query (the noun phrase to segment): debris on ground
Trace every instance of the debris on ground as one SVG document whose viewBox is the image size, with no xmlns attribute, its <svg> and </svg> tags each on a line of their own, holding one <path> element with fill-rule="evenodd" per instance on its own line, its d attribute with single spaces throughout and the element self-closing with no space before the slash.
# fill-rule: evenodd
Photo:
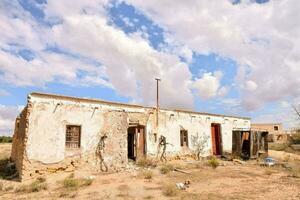
<svg viewBox="0 0 300 200">
<path fill-rule="evenodd" d="M 265 166 L 270 167 L 275 165 L 276 163 L 276 162 L 273 158 L 269 157 L 265 158 L 264 162 L 260 163 L 261 166 Z"/>
<path fill-rule="evenodd" d="M 245 161 L 244 161 L 237 159 L 233 159 L 233 162 L 236 163 L 241 164 L 245 164 Z"/>
<path fill-rule="evenodd" d="M 187 180 L 183 183 L 176 183 L 176 187 L 181 190 L 187 190 L 185 189 L 189 188 L 190 182 L 191 181 Z"/>
<path fill-rule="evenodd" d="M 175 167 L 174 171 L 186 174 L 190 174 L 190 173 L 176 168 Z"/>
</svg>

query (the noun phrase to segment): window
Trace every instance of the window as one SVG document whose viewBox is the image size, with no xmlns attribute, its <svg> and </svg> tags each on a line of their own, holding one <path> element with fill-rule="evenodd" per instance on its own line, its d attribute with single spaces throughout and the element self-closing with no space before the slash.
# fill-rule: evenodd
<svg viewBox="0 0 300 200">
<path fill-rule="evenodd" d="M 180 133 L 180 142 L 182 147 L 188 147 L 188 131 L 184 130 L 181 130 Z"/>
<path fill-rule="evenodd" d="M 68 125 L 67 124 L 66 131 L 66 140 L 65 147 L 69 149 L 80 148 L 81 131 L 81 127 L 80 126 Z"/>
<path fill-rule="evenodd" d="M 278 126 L 274 126 L 274 130 L 277 131 L 278 131 L 279 127 L 278 129 Z"/>
</svg>

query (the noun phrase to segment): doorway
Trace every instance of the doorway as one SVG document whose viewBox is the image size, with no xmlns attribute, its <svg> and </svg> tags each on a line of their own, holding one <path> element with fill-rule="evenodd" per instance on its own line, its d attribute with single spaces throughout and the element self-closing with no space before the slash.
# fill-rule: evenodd
<svg viewBox="0 0 300 200">
<path fill-rule="evenodd" d="M 221 134 L 221 125 L 219 124 L 214 123 L 212 124 L 211 125 L 211 131 L 212 147 L 212 151 L 213 155 L 221 155 L 222 153 L 222 147 L 221 143 L 222 145 Z"/>
<path fill-rule="evenodd" d="M 133 126 L 128 128 L 128 135 L 127 139 L 128 145 L 128 159 L 135 161 L 145 156 L 146 152 L 145 145 L 145 127 L 143 126 Z"/>
</svg>

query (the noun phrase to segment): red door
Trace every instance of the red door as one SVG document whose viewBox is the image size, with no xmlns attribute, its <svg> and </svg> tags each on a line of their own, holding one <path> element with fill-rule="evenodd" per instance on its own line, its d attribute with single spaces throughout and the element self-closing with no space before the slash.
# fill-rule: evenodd
<svg viewBox="0 0 300 200">
<path fill-rule="evenodd" d="M 212 147 L 213 155 L 221 155 L 221 133 L 220 124 L 212 124 L 211 127 L 211 131 Z"/>
</svg>

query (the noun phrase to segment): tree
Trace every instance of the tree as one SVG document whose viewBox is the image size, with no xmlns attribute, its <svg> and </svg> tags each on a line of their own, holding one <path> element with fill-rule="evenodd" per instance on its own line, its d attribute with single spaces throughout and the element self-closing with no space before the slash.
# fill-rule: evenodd
<svg viewBox="0 0 300 200">
<path fill-rule="evenodd" d="M 199 135 L 198 132 L 196 136 L 192 135 L 192 144 L 195 150 L 196 156 L 197 156 L 197 160 L 201 160 L 199 159 L 202 157 L 200 156 L 205 154 L 205 149 L 209 138 L 210 137 L 204 134 L 203 135 Z"/>
</svg>

